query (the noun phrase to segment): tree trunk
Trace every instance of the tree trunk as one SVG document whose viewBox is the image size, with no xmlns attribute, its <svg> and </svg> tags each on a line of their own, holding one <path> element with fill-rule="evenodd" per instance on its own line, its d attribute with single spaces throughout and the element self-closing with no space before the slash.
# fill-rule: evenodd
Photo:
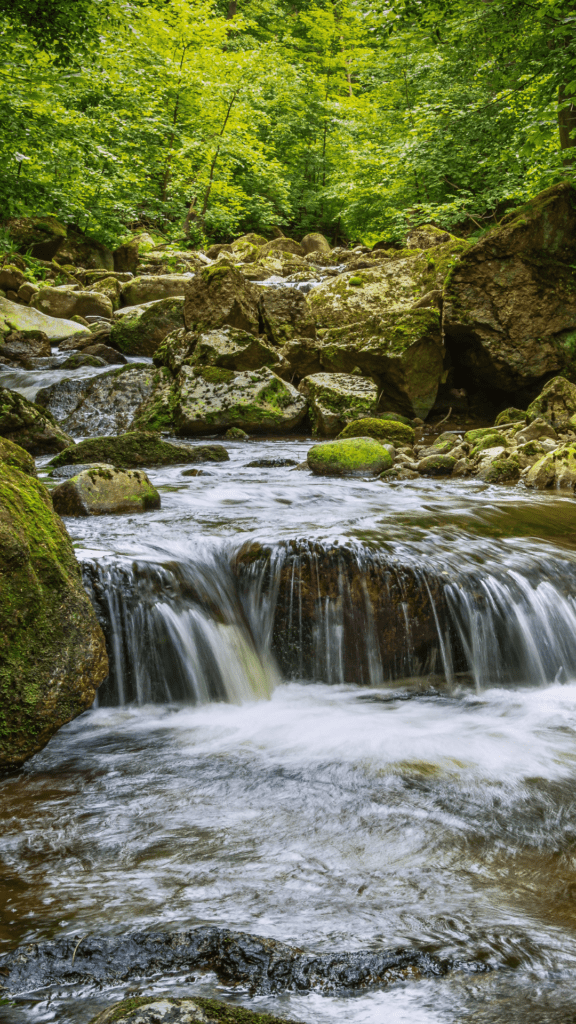
<svg viewBox="0 0 576 1024">
<path fill-rule="evenodd" d="M 237 0 L 229 0 L 228 7 L 227 20 L 233 19 L 237 12 Z"/>
<path fill-rule="evenodd" d="M 558 119 L 560 140 L 563 162 L 566 166 L 572 166 L 574 155 L 570 151 L 576 147 L 576 97 L 567 97 L 565 91 L 565 85 L 561 84 L 558 91 Z"/>
</svg>

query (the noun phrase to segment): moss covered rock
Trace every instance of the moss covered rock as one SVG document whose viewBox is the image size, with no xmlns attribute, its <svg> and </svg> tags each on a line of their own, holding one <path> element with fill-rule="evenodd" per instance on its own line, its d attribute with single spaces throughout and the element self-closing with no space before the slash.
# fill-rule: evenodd
<svg viewBox="0 0 576 1024">
<path fill-rule="evenodd" d="M 572 383 L 563 377 L 556 377 L 546 383 L 539 396 L 529 405 L 526 415 L 529 421 L 542 417 L 555 427 L 560 429 L 567 428 L 575 429 L 576 425 L 576 385 Z"/>
<path fill-rule="evenodd" d="M 556 488 L 574 491 L 576 487 L 576 445 L 568 444 L 560 447 L 553 452 L 546 454 L 530 468 L 524 480 L 526 487 L 541 490 L 548 488 Z"/>
<path fill-rule="evenodd" d="M 134 306 L 174 297 L 183 298 L 186 287 L 192 278 L 191 274 L 180 275 L 176 274 L 168 274 L 164 275 L 148 275 L 137 277 L 123 285 L 121 292 L 121 306 Z"/>
<path fill-rule="evenodd" d="M 295 337 L 315 339 L 316 331 L 314 319 L 310 312 L 304 293 L 294 288 L 284 287 L 267 287 L 262 290 L 259 302 L 259 310 L 263 326 L 269 340 L 273 345 L 280 346 L 290 341 Z"/>
<path fill-rule="evenodd" d="M 206 997 L 182 998 L 155 995 L 131 997 L 103 1011 L 91 1020 L 91 1024 L 197 1024 L 255 1024 L 291 1024 L 286 1019 L 273 1016 L 267 1013 L 255 1012 L 237 1005 L 229 1005 Z"/>
<path fill-rule="evenodd" d="M 443 323 L 447 346 L 462 379 L 510 393 L 534 386 L 546 376 L 575 365 L 576 339 L 576 279 L 572 267 L 576 257 L 576 192 L 571 185 L 564 183 L 550 188 L 504 219 L 503 223 L 461 256 L 445 287 L 443 307 Z"/>
<path fill-rule="evenodd" d="M 250 433 L 283 433 L 292 429 L 302 421 L 306 413 L 307 401 L 298 391 L 267 368 L 242 373 L 217 367 L 183 365 L 175 380 L 165 371 L 167 375 L 139 411 L 136 422 L 140 429 L 170 429 L 183 436 L 192 436 L 227 430 L 231 427 L 238 427 Z"/>
<path fill-rule="evenodd" d="M 61 429 L 52 415 L 43 408 L 30 401 L 17 392 L 0 387 L 0 436 L 10 440 L 35 456 L 59 452 L 74 443 L 72 437 Z"/>
<path fill-rule="evenodd" d="M 71 436 L 111 435 L 125 432 L 131 425 L 139 408 L 159 383 L 160 373 L 155 367 L 130 364 L 115 370 L 87 378 L 67 378 L 38 391 L 36 398 L 38 404 L 49 412 Z"/>
<path fill-rule="evenodd" d="M 89 333 L 88 329 L 72 321 L 47 315 L 34 308 L 20 305 L 0 296 L 0 338 L 4 338 L 14 332 L 25 334 L 42 332 L 50 342 L 55 343 L 79 335 L 83 336 Z"/>
<path fill-rule="evenodd" d="M 316 475 L 335 476 L 358 476 L 377 475 L 392 467 L 392 458 L 388 451 L 377 441 L 368 437 L 354 437 L 320 444 L 310 449 L 307 455 L 308 466 Z"/>
<path fill-rule="evenodd" d="M 211 330 L 228 326 L 255 334 L 259 332 L 258 291 L 236 268 L 225 265 L 216 265 L 202 269 L 188 284 L 185 293 L 184 319 L 186 328 Z"/>
<path fill-rule="evenodd" d="M 526 422 L 527 417 L 527 413 L 520 409 L 513 407 L 509 407 L 497 415 L 495 422 L 495 426 L 499 426 L 519 422 Z"/>
<path fill-rule="evenodd" d="M 374 415 L 378 401 L 378 389 L 373 380 L 353 375 L 332 373 L 321 373 L 304 377 L 299 386 L 299 390 L 310 402 L 309 414 L 314 434 L 329 436 L 338 434 L 348 423 Z"/>
<path fill-rule="evenodd" d="M 62 369 L 76 369 L 83 366 L 96 367 L 103 367 L 107 365 L 106 361 L 99 356 L 83 353 L 85 352 L 74 352 L 68 357 L 62 365 Z"/>
<path fill-rule="evenodd" d="M 487 483 L 514 483 L 518 481 L 520 474 L 520 463 L 517 453 L 508 453 L 500 448 L 494 450 L 494 452 L 481 462 L 477 474 L 480 479 Z"/>
<path fill-rule="evenodd" d="M 415 437 L 414 429 L 400 422 L 383 418 L 367 418 L 352 422 L 341 432 L 338 439 L 353 437 L 371 437 L 384 443 L 388 443 L 398 447 L 404 445 L 413 445 Z"/>
<path fill-rule="evenodd" d="M 216 444 L 193 446 L 162 441 L 155 432 L 132 431 L 117 437 L 99 437 L 87 439 L 62 452 L 48 463 L 51 468 L 67 465 L 90 463 L 109 463 L 118 468 L 131 468 L 195 463 L 209 461 L 216 462 L 227 461 L 229 457 L 227 451 L 222 445 Z"/>
<path fill-rule="evenodd" d="M 83 516 L 113 514 L 130 514 L 159 509 L 161 504 L 159 493 L 142 470 L 120 470 L 109 464 L 96 463 L 60 484 L 52 491 L 52 499 L 55 511 L 62 516 Z"/>
<path fill-rule="evenodd" d="M 188 358 L 191 365 L 204 365 L 221 367 L 236 371 L 259 369 L 266 366 L 278 370 L 283 362 L 282 356 L 269 344 L 265 340 L 247 332 L 228 327 L 223 329 L 204 332 L 199 335 Z"/>
<path fill-rule="evenodd" d="M 69 319 L 73 316 L 80 316 L 84 318 L 88 316 L 101 316 L 105 318 L 111 318 L 113 311 L 113 303 L 107 295 L 95 290 L 90 291 L 76 290 L 71 286 L 67 288 L 47 286 L 40 289 L 31 300 L 31 306 L 42 313 L 54 318 Z"/>
<path fill-rule="evenodd" d="M 0 767 L 16 767 L 41 749 L 61 726 L 92 705 L 97 688 L 107 675 L 108 666 L 103 635 L 84 589 L 70 539 L 54 510 L 48 491 L 36 478 L 33 460 L 19 447 L 6 440 L 0 440 L 0 602 L 2 609 L 0 632 Z"/>
<path fill-rule="evenodd" d="M 117 315 L 112 322 L 111 343 L 127 355 L 153 356 L 158 347 L 167 335 L 183 326 L 184 299 L 180 297 L 172 297 L 155 301 L 148 305 L 132 307 L 121 315 Z"/>
<path fill-rule="evenodd" d="M 442 454 L 425 456 L 418 464 L 418 471 L 421 475 L 428 476 L 450 476 L 456 464 L 457 460 L 453 456 Z"/>
<path fill-rule="evenodd" d="M 3 223 L 7 230 L 13 243 L 18 251 L 24 253 L 30 251 L 31 255 L 39 259 L 50 260 L 56 255 L 66 240 L 67 228 L 54 217 L 49 215 L 37 217 L 13 217 Z"/>
</svg>

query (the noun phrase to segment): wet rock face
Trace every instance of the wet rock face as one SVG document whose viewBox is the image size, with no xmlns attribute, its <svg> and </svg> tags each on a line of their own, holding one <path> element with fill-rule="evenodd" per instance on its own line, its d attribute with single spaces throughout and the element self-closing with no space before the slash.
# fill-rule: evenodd
<svg viewBox="0 0 576 1024">
<path fill-rule="evenodd" d="M 79 943 L 74 937 L 40 945 L 32 944 L 16 949 L 2 959 L 2 988 L 10 995 L 50 986 L 71 984 L 96 985 L 124 983 L 131 978 L 139 978 L 185 969 L 213 971 L 222 983 L 245 986 L 251 995 L 298 991 L 318 990 L 326 994 L 347 993 L 382 987 L 409 978 L 442 977 L 452 969 L 462 969 L 474 972 L 487 970 L 480 962 L 455 962 L 410 949 L 324 954 L 307 953 L 274 940 L 216 927 L 207 926 L 180 933 L 136 932 L 123 938 L 106 938 L 89 935 Z"/>
<path fill-rule="evenodd" d="M 212 330 L 228 326 L 254 334 L 259 334 L 258 290 L 237 270 L 227 265 L 218 265 L 205 268 L 188 283 L 185 294 L 184 318 L 187 329 L 203 329 Z"/>
<path fill-rule="evenodd" d="M 320 373 L 305 377 L 301 382 L 298 390 L 309 400 L 309 413 L 314 433 L 323 436 L 335 436 L 350 422 L 374 415 L 378 401 L 378 389 L 372 380 L 356 375 Z"/>
<path fill-rule="evenodd" d="M 445 288 L 443 310 L 443 328 L 453 361 L 464 378 L 511 394 L 536 384 L 544 377 L 573 364 L 574 340 L 576 336 L 576 285 L 571 265 L 574 261 L 576 229 L 576 192 L 566 183 L 549 189 L 507 218 L 503 226 L 494 230 L 461 257 Z"/>
<path fill-rule="evenodd" d="M 52 499 L 55 511 L 62 516 L 85 516 L 111 514 L 129 514 L 150 511 L 161 507 L 160 495 L 142 470 L 119 470 L 107 463 L 96 464 L 58 485 L 52 492 Z"/>
<path fill-rule="evenodd" d="M 234 1024 L 290 1024 L 287 1020 L 265 1013 L 256 1013 L 244 1008 L 201 997 L 190 999 L 165 996 L 139 997 L 126 1000 L 104 1011 L 92 1020 L 91 1024 L 169 1024 Z"/>
<path fill-rule="evenodd" d="M 60 467 L 77 464 L 100 462 L 110 463 L 117 468 L 136 468 L 142 466 L 153 466 L 228 461 L 229 457 L 223 445 L 215 444 L 193 446 L 162 441 L 155 433 L 132 431 L 117 437 L 98 437 L 85 440 L 64 451 L 49 462 L 50 468 Z"/>
<path fill-rule="evenodd" d="M 42 748 L 61 726 L 91 706 L 97 688 L 109 672 L 103 634 L 83 587 L 80 572 L 69 537 L 55 512 L 47 488 L 36 479 L 33 459 L 10 441 L 0 440 L 0 602 L 2 609 L 2 628 L 0 638 L 0 767 L 16 767 Z"/>
<path fill-rule="evenodd" d="M 34 456 L 56 453 L 65 449 L 74 443 L 71 436 L 64 432 L 49 413 L 17 392 L 0 387 L 0 436 L 18 445 Z"/>
<path fill-rule="evenodd" d="M 169 333 L 182 327 L 183 319 L 184 300 L 181 296 L 161 299 L 145 306 L 137 306 L 114 318 L 111 333 L 111 343 L 126 355 L 136 355 L 153 356 L 159 346 Z"/>
<path fill-rule="evenodd" d="M 40 390 L 37 395 L 37 403 L 51 413 L 67 432 L 72 436 L 106 435 L 123 433 L 129 428 L 139 407 L 152 392 L 157 382 L 158 371 L 149 366 L 129 366 L 90 378 L 63 380 Z"/>
</svg>

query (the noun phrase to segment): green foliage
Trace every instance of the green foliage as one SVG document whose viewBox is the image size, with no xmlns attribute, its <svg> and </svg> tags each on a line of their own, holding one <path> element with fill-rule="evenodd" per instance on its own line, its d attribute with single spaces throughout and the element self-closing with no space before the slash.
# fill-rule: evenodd
<svg viewBox="0 0 576 1024">
<path fill-rule="evenodd" d="M 572 177 L 571 150 L 576 124 L 570 101 L 576 90 L 575 14 L 568 0 L 491 0 L 285 0 L 69 0 L 0 0 L 0 208 L 5 214 L 50 213 L 110 244 L 118 244 L 140 225 L 185 248 L 255 230 L 267 236 L 275 225 L 294 237 L 319 229 L 333 239 L 398 240 L 411 225 L 428 221 L 478 237 L 507 210 L 563 177 Z"/>
</svg>

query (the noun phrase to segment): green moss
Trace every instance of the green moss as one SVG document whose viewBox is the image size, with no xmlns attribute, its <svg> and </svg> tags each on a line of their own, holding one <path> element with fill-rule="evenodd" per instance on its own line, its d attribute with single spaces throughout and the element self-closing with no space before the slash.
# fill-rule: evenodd
<svg viewBox="0 0 576 1024">
<path fill-rule="evenodd" d="M 482 439 L 488 436 L 493 436 L 495 433 L 500 436 L 499 432 L 495 432 L 493 427 L 486 428 L 478 428 L 466 432 L 463 439 L 470 444 L 474 445 Z"/>
<path fill-rule="evenodd" d="M 205 268 L 201 271 L 204 282 L 207 284 L 217 283 L 223 280 L 228 274 L 231 268 L 225 264 L 223 265 L 217 265 Z"/>
<path fill-rule="evenodd" d="M 456 459 L 449 455 L 438 454 L 428 456 L 421 460 L 418 466 L 418 470 L 422 475 L 429 476 L 450 476 L 456 463 Z"/>
<path fill-rule="evenodd" d="M 236 375 L 234 371 L 212 366 L 196 366 L 194 369 L 194 375 L 201 378 L 210 384 L 228 384 L 232 382 Z"/>
<path fill-rule="evenodd" d="M 503 447 L 508 447 L 508 442 L 502 432 L 495 432 L 491 433 L 487 433 L 476 441 L 471 451 L 471 458 L 477 455 L 482 451 L 490 448 Z"/>
<path fill-rule="evenodd" d="M 369 437 L 398 446 L 403 445 L 413 445 L 415 437 L 414 428 L 405 424 L 390 419 L 370 418 L 356 420 L 346 426 L 339 435 L 338 440 L 353 437 Z"/>
<path fill-rule="evenodd" d="M 515 454 L 508 457 L 494 460 L 486 471 L 481 474 L 483 481 L 487 483 L 510 483 L 515 482 L 519 479 L 520 473 L 520 466 L 518 458 Z"/>
<path fill-rule="evenodd" d="M 392 466 L 392 458 L 379 442 L 371 438 L 365 437 L 354 437 L 316 445 L 310 449 L 307 456 L 308 465 L 313 472 L 318 475 L 346 476 L 377 475 Z"/>
<path fill-rule="evenodd" d="M 509 407 L 497 415 L 495 422 L 495 426 L 499 426 L 514 423 L 520 421 L 526 422 L 527 418 L 527 413 L 524 411 L 514 407 Z"/>
<path fill-rule="evenodd" d="M 225 449 L 219 445 L 208 445 L 200 447 L 191 447 L 173 444 L 160 440 L 154 432 L 134 431 L 115 437 L 90 438 L 61 453 L 48 464 L 52 468 L 59 466 L 98 462 L 111 464 L 118 468 L 131 468 L 146 466 L 194 463 L 208 459 L 212 461 L 226 461 L 229 457 Z"/>
<path fill-rule="evenodd" d="M 348 279 L 348 285 L 354 287 L 361 287 L 364 283 L 364 279 L 360 276 L 353 276 Z"/>
</svg>

